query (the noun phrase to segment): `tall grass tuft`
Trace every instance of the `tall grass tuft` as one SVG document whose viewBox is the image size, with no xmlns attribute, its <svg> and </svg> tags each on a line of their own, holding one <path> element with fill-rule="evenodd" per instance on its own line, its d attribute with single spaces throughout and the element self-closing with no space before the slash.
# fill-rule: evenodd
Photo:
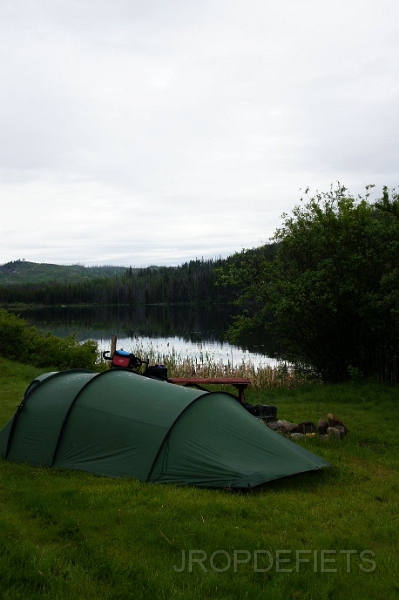
<svg viewBox="0 0 399 600">
<path fill-rule="evenodd" d="M 251 389 L 255 391 L 277 389 L 291 389 L 303 384 L 319 380 L 315 375 L 297 367 L 286 363 L 256 365 L 250 360 L 243 360 L 235 365 L 231 359 L 227 358 L 226 362 L 199 346 L 197 355 L 193 357 L 176 351 L 172 346 L 168 351 L 161 350 L 152 344 L 145 345 L 138 341 L 129 351 L 143 359 L 148 359 L 150 364 L 162 364 L 167 368 L 169 377 L 230 377 L 245 378 L 251 380 Z"/>
</svg>

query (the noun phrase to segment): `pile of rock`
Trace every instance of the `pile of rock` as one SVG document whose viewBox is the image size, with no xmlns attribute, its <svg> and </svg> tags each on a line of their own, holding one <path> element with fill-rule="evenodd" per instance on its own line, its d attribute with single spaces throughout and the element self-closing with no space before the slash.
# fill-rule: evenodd
<svg viewBox="0 0 399 600">
<path fill-rule="evenodd" d="M 299 423 L 294 423 L 284 420 L 277 420 L 272 422 L 268 422 L 267 425 L 273 430 L 293 439 L 300 439 L 304 437 L 315 437 L 317 434 L 320 439 L 328 440 L 332 438 L 343 439 L 348 433 L 347 427 L 344 424 L 339 418 L 330 413 L 327 416 L 327 420 L 321 419 L 317 422 L 317 427 L 313 422 L 307 421 Z"/>
</svg>

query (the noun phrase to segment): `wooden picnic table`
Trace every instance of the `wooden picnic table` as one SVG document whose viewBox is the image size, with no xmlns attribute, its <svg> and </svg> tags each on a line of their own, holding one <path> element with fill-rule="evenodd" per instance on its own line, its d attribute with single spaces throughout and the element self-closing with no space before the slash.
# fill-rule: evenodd
<svg viewBox="0 0 399 600">
<path fill-rule="evenodd" d="M 204 385 L 233 385 L 238 391 L 239 402 L 244 403 L 245 399 L 244 394 L 245 389 L 251 384 L 250 379 L 223 377 L 208 378 L 194 377 L 186 378 L 172 377 L 167 380 L 172 383 L 189 387 L 196 387 L 205 391 L 209 391 L 202 387 Z"/>
</svg>

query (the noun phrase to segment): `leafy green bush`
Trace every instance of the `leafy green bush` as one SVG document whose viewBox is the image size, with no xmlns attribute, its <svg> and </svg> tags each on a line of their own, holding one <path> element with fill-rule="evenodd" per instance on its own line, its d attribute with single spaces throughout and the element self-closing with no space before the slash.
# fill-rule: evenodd
<svg viewBox="0 0 399 600">
<path fill-rule="evenodd" d="M 60 338 L 50 333 L 42 333 L 34 327 L 28 325 L 24 319 L 3 309 L 0 309 L 0 356 L 39 367 L 53 366 L 61 370 L 75 368 L 95 369 L 99 354 L 97 343 L 91 340 L 81 343 L 77 341 L 74 334 L 65 338 Z"/>
<path fill-rule="evenodd" d="M 221 274 L 221 282 L 237 288 L 239 302 L 246 309 L 235 322 L 230 334 L 236 338 L 251 330 L 265 333 L 265 338 L 271 334 L 278 342 L 279 357 L 286 361 L 313 366 L 326 382 L 342 382 L 355 377 L 375 377 L 387 381 L 399 382 L 399 271 L 398 266 L 399 244 L 399 194 L 384 187 L 382 198 L 373 204 L 369 200 L 369 185 L 365 197 L 354 198 L 339 184 L 326 193 L 318 193 L 303 204 L 295 207 L 291 215 L 283 214 L 283 223 L 272 238 L 278 246 L 273 260 L 268 259 L 265 252 L 256 254 L 248 250 L 236 255 L 226 272 Z"/>
</svg>

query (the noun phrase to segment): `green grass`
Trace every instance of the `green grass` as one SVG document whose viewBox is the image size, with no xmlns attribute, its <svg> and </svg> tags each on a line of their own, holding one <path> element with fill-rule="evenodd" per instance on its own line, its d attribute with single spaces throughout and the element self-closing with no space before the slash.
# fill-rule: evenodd
<svg viewBox="0 0 399 600">
<path fill-rule="evenodd" d="M 306 600 L 399 598 L 398 545 L 399 443 L 397 435 L 398 387 L 373 383 L 336 386 L 311 385 L 290 390 L 257 391 L 247 394 L 250 401 L 278 405 L 278 416 L 292 421 L 317 420 L 332 412 L 344 421 L 350 432 L 346 440 L 325 442 L 311 437 L 301 443 L 333 464 L 335 468 L 276 481 L 245 494 L 144 483 L 129 479 L 113 480 L 78 472 L 50 470 L 0 461 L 0 597 L 7 599 L 63 598 L 70 599 L 100 598 L 203 599 L 207 598 L 281 600 L 302 598 Z M 0 359 L 0 427 L 11 417 L 28 384 L 41 370 Z M 295 564 L 296 555 L 311 562 Z M 185 568 L 178 573 L 184 553 L 186 560 Z M 279 554 L 290 562 L 275 562 Z M 234 557 L 245 562 L 234 564 Z"/>
</svg>

